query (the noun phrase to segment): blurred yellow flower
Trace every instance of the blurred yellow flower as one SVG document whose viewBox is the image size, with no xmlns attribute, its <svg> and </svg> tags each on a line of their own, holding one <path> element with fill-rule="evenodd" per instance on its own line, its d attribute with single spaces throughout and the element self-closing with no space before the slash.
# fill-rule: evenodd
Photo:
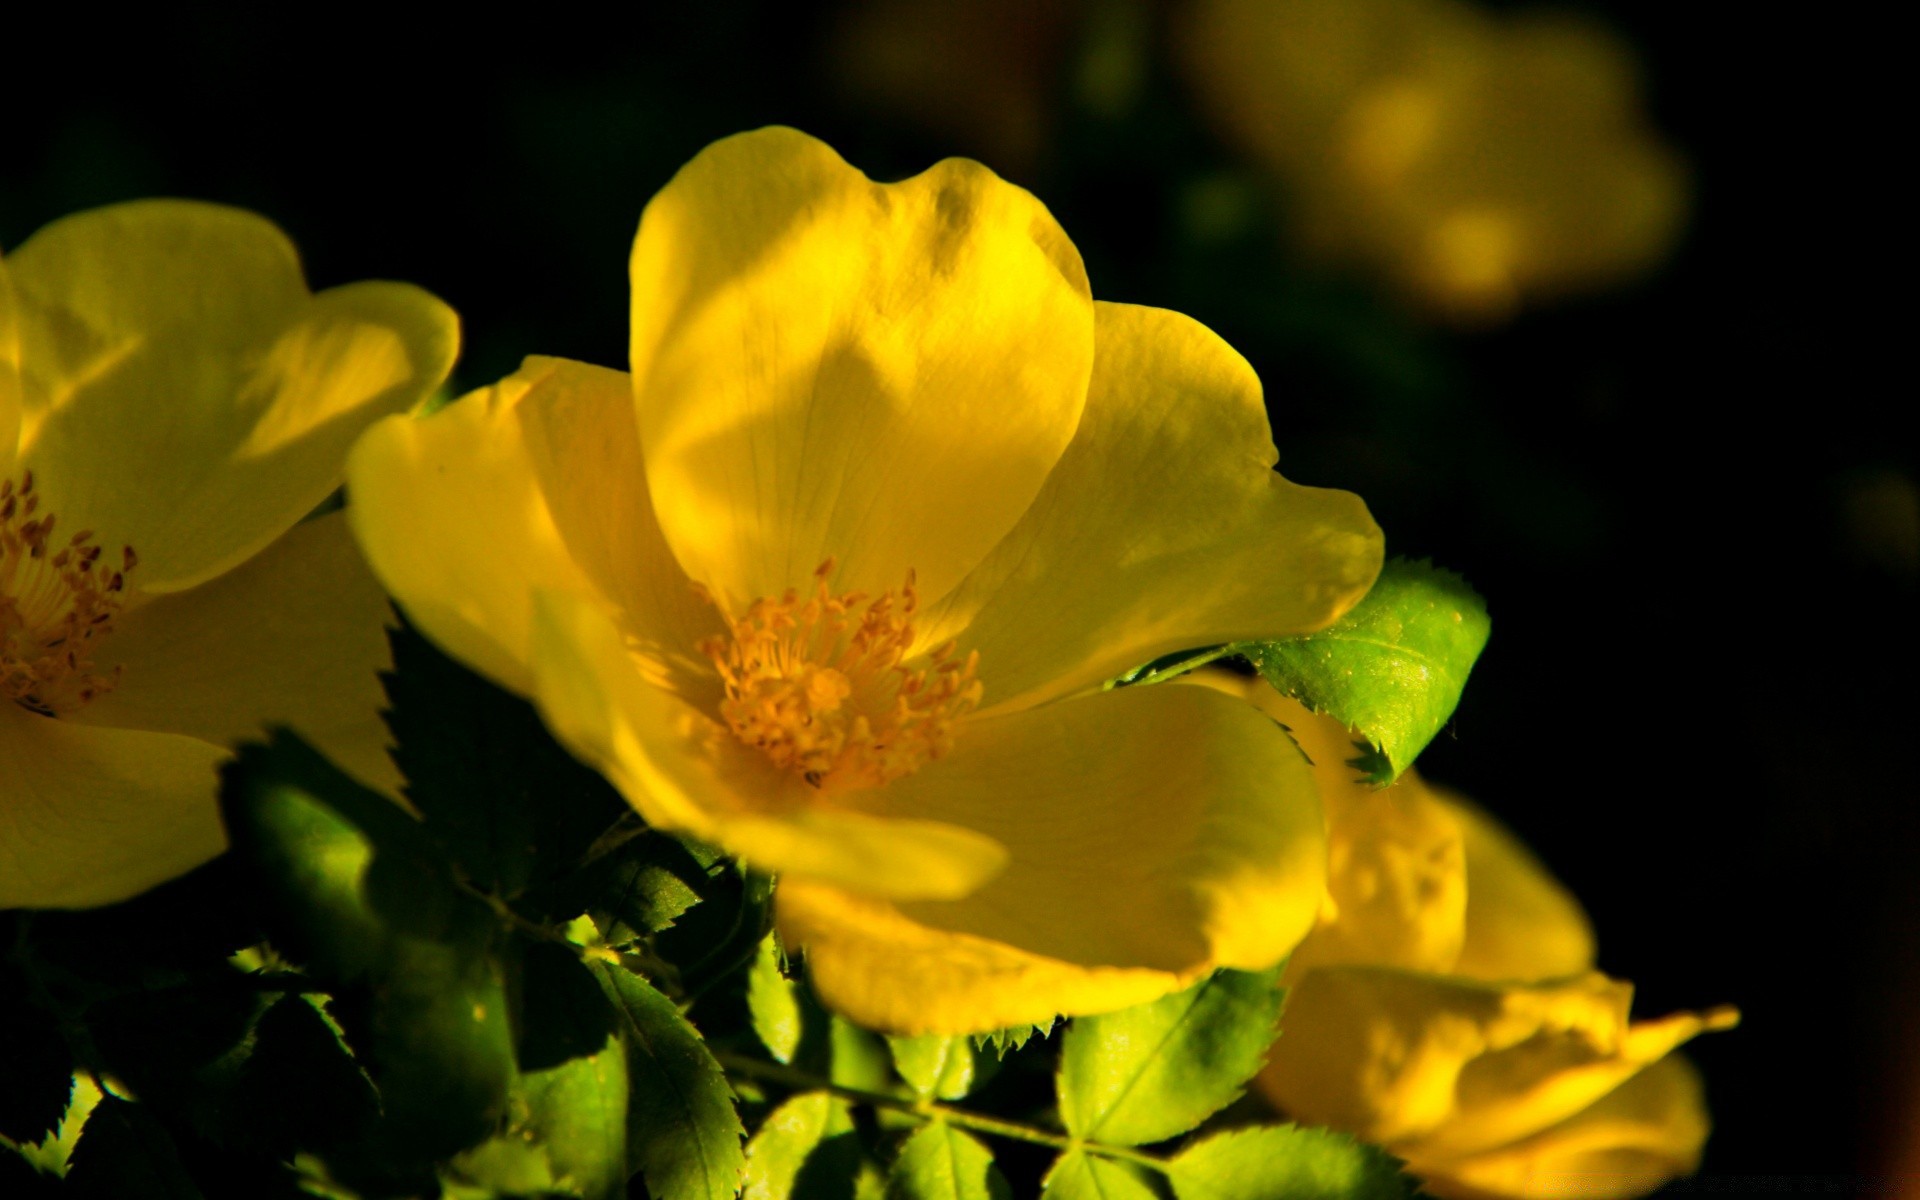
<svg viewBox="0 0 1920 1200">
<path fill-rule="evenodd" d="M 1214 965 L 1266 966 L 1289 951 L 1311 924 L 1324 873 L 1323 826 L 1300 756 L 1257 712 L 1194 688 L 1098 689 L 1118 673 L 1173 649 L 1324 626 L 1362 597 L 1380 567 L 1381 536 L 1358 498 L 1280 479 L 1257 381 L 1247 364 L 1199 324 L 1171 312 L 1093 302 L 1076 250 L 1038 201 L 974 163 L 951 159 L 902 184 L 876 185 L 812 137 L 777 127 L 720 141 L 700 154 L 647 206 L 632 253 L 632 376 L 562 360 L 532 359 L 515 375 L 428 418 L 383 421 L 353 451 L 351 518 L 375 569 L 420 627 L 451 652 L 536 702 L 558 737 L 609 777 L 651 824 L 708 840 L 781 877 L 777 916 L 827 1001 L 867 1024 L 900 1031 L 980 1029 L 1151 999 Z"/>
<path fill-rule="evenodd" d="M 427 293 L 396 283 L 360 283 L 310 294 L 291 244 L 271 223 L 239 210 L 179 201 L 145 201 L 80 213 L 44 228 L 0 262 L 0 906 L 73 907 L 115 902 L 193 867 L 222 849 L 214 773 L 230 742 L 273 724 L 291 724 L 370 782 L 390 783 L 376 671 L 387 663 L 384 601 L 338 515 L 301 523 L 340 483 L 347 446 L 374 418 L 411 407 L 446 377 L 458 342 L 454 314 Z"/>
<path fill-rule="evenodd" d="M 1415 302 L 1444 317 L 1469 322 L 1501 319 L 1524 301 L 1612 286 L 1656 266 L 1672 248 L 1684 222 L 1687 188 L 1682 162 L 1644 122 L 1633 55 L 1607 30 L 1563 12 L 1492 13 L 1465 0 L 1197 0 L 1186 32 L 1184 54 L 1194 88 L 1228 135 L 1283 180 L 1294 206 L 1297 238 L 1311 251 L 1378 271 Z"/>
<path fill-rule="evenodd" d="M 1328 818 L 1329 884 L 1318 924 L 1289 962 L 1282 1032 L 1258 1085 L 1275 1103 L 1299 1119 L 1348 1131 L 1397 1155 L 1440 1197 L 1631 1197 L 1696 1168 L 1709 1125 L 1697 1074 L 1674 1049 L 1700 1032 L 1730 1027 L 1738 1018 L 1730 1008 L 1638 1022 L 1628 1019 L 1632 987 L 1594 971 L 1594 940 L 1581 906 L 1511 833 L 1471 803 L 1409 774 L 1387 790 L 1372 791 L 1345 762 L 1355 755 L 1348 731 L 1259 683 L 1211 674 L 1200 682 L 1247 695 L 1291 730 L 1313 763 Z"/>
</svg>

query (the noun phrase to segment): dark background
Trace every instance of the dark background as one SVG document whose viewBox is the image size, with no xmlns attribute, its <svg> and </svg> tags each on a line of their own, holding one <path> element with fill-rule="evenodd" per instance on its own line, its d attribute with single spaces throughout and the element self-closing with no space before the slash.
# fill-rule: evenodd
<svg viewBox="0 0 1920 1200">
<path fill-rule="evenodd" d="M 1920 1172 L 1920 1040 L 1907 1020 L 1920 976 L 1920 826 L 1913 780 L 1916 564 L 1912 534 L 1887 534 L 1888 504 L 1910 503 L 1920 466 L 1892 411 L 1913 401 L 1890 347 L 1905 346 L 1909 238 L 1896 248 L 1884 62 L 1874 31 L 1814 12 L 1787 26 L 1647 0 L 1588 6 L 1627 34 L 1645 56 L 1653 118 L 1694 164 L 1692 231 L 1666 270 L 1642 284 L 1468 334 L 1425 326 L 1360 282 L 1304 269 L 1276 248 L 1269 220 L 1201 240 L 1180 217 L 1194 180 L 1247 177 L 1191 104 L 1160 46 L 1167 11 L 1000 4 L 985 29 L 933 32 L 942 69 L 915 98 L 866 83 L 841 7 L 743 2 L 604 10 L 531 5 L 500 21 L 418 23 L 396 10 L 306 9 L 302 25 L 263 13 L 11 14 L 0 154 L 0 248 L 61 214 L 106 201 L 166 193 L 246 205 L 279 221 L 301 247 L 316 287 L 381 276 L 425 284 L 464 314 L 463 387 L 492 381 L 530 352 L 625 362 L 627 250 L 641 206 L 678 165 L 715 137 L 774 121 L 809 129 L 875 177 L 902 177 L 954 152 L 980 157 L 1048 202 L 1086 256 L 1097 296 L 1185 310 L 1223 333 L 1262 373 L 1288 476 L 1364 494 L 1398 554 L 1425 555 L 1462 572 L 1490 599 L 1496 631 L 1455 721 L 1422 765 L 1500 812 L 1555 866 L 1595 916 L 1605 970 L 1637 982 L 1639 1012 L 1737 1003 L 1747 1023 L 1696 1044 L 1718 1125 L 1698 1189 L 1873 1188 L 1898 1166 Z M 1139 87 L 1118 111 L 1079 104 L 1073 80 L 1103 14 L 1120 11 L 1146 39 Z"/>
</svg>

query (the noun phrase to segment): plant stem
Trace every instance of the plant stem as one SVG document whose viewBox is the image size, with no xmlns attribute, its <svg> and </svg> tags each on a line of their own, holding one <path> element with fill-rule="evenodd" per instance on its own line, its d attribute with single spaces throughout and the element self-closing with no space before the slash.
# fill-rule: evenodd
<svg viewBox="0 0 1920 1200">
<path fill-rule="evenodd" d="M 801 1091 L 823 1091 L 874 1107 L 882 1107 L 930 1121 L 939 1120 L 983 1134 L 1069 1151 L 1077 1150 L 1137 1163 L 1164 1173 L 1166 1165 L 1163 1159 L 1129 1148 L 1090 1142 L 1014 1121 L 1001 1119 L 938 1103 L 928 1099 L 915 1099 L 843 1086 L 795 1068 L 742 1055 L 720 1052 L 714 1056 L 726 1070 Z"/>
</svg>

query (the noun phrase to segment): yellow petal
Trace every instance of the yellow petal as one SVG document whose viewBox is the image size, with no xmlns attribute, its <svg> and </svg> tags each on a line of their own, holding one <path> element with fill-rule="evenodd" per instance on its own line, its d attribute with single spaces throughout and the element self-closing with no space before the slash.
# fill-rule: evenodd
<svg viewBox="0 0 1920 1200">
<path fill-rule="evenodd" d="M 21 382 L 19 372 L 19 338 L 17 308 L 6 260 L 0 258 L 0 479 L 10 478 L 18 443 L 22 415 Z"/>
<path fill-rule="evenodd" d="M 1683 1055 L 1675 1053 L 1646 1068 L 1588 1108 L 1564 1122 L 1515 1143 L 1460 1160 L 1424 1163 L 1425 1190 L 1441 1198 L 1509 1197 L 1518 1200 L 1548 1200 L 1572 1196 L 1611 1200 L 1641 1196 L 1697 1168 L 1710 1125 L 1699 1075 Z"/>
<path fill-rule="evenodd" d="M 206 742 L 173 734 L 98 728 L 34 715 L 15 705 L 0 703 L 0 907 L 87 908 L 119 901 L 184 872 L 217 855 L 225 844 L 216 804 L 216 767 L 226 752 Z"/>
<path fill-rule="evenodd" d="M 576 597 L 542 591 L 536 596 L 533 638 L 534 696 L 548 725 L 567 747 L 606 776 L 651 824 L 717 844 L 761 871 L 852 886 L 874 894 L 904 897 L 949 896 L 970 892 L 1003 866 L 1005 849 L 979 832 L 933 820 L 821 808 L 813 789 L 737 739 L 727 728 L 647 678 L 619 629 L 603 611 Z"/>
<path fill-rule="evenodd" d="M 1463 946 L 1453 969 L 1456 974 L 1487 980 L 1542 980 L 1582 973 L 1592 968 L 1595 955 L 1594 932 L 1579 902 L 1509 830 L 1463 796 L 1435 787 L 1432 792 L 1450 810 L 1464 835 L 1468 888 Z"/>
<path fill-rule="evenodd" d="M 531 653 L 532 592 L 536 587 L 594 595 L 592 584 L 572 559 L 552 519 L 521 433 L 516 407 L 554 373 L 531 363 L 527 369 L 423 418 L 396 416 L 378 423 L 354 446 L 348 461 L 349 521 L 374 571 L 411 619 L 443 649 L 513 691 L 532 692 Z"/>
<path fill-rule="evenodd" d="M 1732 1010 L 1678 1014 L 1654 1021 L 1629 1023 L 1630 986 L 1596 974 L 1552 983 L 1501 986 L 1382 968 L 1334 967 L 1308 972 L 1290 992 L 1285 1029 L 1260 1080 L 1267 1093 L 1297 1118 L 1348 1131 L 1414 1162 L 1474 1154 L 1524 1138 L 1567 1119 L 1700 1032 L 1727 1027 L 1738 1020 Z"/>
<path fill-rule="evenodd" d="M 1155 688 L 1110 693 L 968 724 L 951 755 L 883 789 L 888 814 L 927 819 L 980 832 L 1009 849 L 1007 869 L 961 899 L 901 903 L 902 916 L 929 928 L 1007 944 L 1026 953 L 1087 966 L 1146 969 L 1178 975 L 1216 966 L 1266 968 L 1290 951 L 1310 925 L 1325 878 L 1321 816 L 1304 761 L 1271 724 L 1245 707 L 1196 689 Z"/>
<path fill-rule="evenodd" d="M 1323 627 L 1357 603 L 1374 581 L 1382 560 L 1382 537 L 1360 499 L 1350 493 L 1295 486 L 1271 470 L 1276 460 L 1258 380 L 1244 359 L 1198 322 L 1164 310 L 1102 303 L 1097 307 L 1097 353 L 1087 409 L 1077 434 L 1024 519 L 956 591 L 930 610 L 927 637 L 935 641 L 958 634 L 963 648 L 980 650 L 986 704 L 997 710 L 1029 704 L 1095 685 L 1170 651 L 1244 638 L 1284 636 Z"/>
<path fill-rule="evenodd" d="M 1077 1015 L 1115 1010 L 1150 1001 L 1187 985 L 1189 978 L 1158 970 L 1083 966 L 1032 954 L 989 939 L 931 928 L 909 919 L 891 905 L 824 885 L 783 879 L 776 896 L 777 921 L 786 944 L 806 946 L 811 983 L 827 1005 L 866 1027 L 904 1035 L 971 1033 L 1027 1023 L 1044 1023 L 1059 1014 Z"/>
<path fill-rule="evenodd" d="M 1091 296 L 1077 252 L 1039 201 L 975 163 L 950 159 L 899 185 L 874 184 L 818 141 L 790 129 L 772 128 L 728 138 L 703 150 L 648 204 L 633 251 L 632 365 L 649 481 L 665 536 L 689 574 L 735 605 L 806 583 L 821 561 L 837 559 L 836 590 L 879 592 L 915 570 L 924 596 L 939 596 L 978 562 L 1030 504 L 1079 422 L 1093 355 Z"/>
<path fill-rule="evenodd" d="M 695 648 L 725 628 L 716 608 L 699 594 L 669 549 L 654 513 L 634 416 L 632 383 L 628 374 L 561 359 L 529 358 L 520 375 L 536 379 L 517 408 L 528 457 L 554 523 L 572 560 L 622 615 L 647 657 L 664 665 L 666 684 L 683 697 L 710 709 L 718 703 L 721 690 L 709 660 Z"/>
<path fill-rule="evenodd" d="M 300 524 L 261 553 L 219 578 L 188 591 L 159 597 L 124 614 L 103 646 L 98 663 L 123 669 L 120 685 L 66 718 L 86 724 L 185 734 L 220 746 L 261 735 L 268 726 L 288 725 L 365 782 L 396 794 L 401 780 L 386 751 L 387 731 L 379 713 L 386 702 L 377 673 L 392 667 L 385 628 L 390 612 L 385 594 L 365 567 L 341 513 L 336 513 Z"/>
<path fill-rule="evenodd" d="M 416 287 L 364 282 L 308 296 L 290 245 L 270 223 L 236 210 L 186 202 L 151 201 L 96 210 L 55 223 L 28 240 L 10 260 L 20 306 L 25 418 L 21 464 L 34 470 L 47 506 L 67 527 L 95 529 L 103 545 L 131 544 L 141 557 L 135 586 L 149 594 L 190 588 L 245 560 L 305 515 L 339 483 L 346 447 L 371 420 L 413 404 L 445 378 L 457 346 L 457 320 L 444 305 Z"/>
<path fill-rule="evenodd" d="M 519 694 L 532 694 L 531 635 L 535 590 L 565 592 L 618 611 L 632 646 L 645 654 L 653 681 L 704 701 L 718 695 L 711 665 L 694 649 L 698 639 L 721 628 L 716 612 L 698 601 L 654 525 L 632 427 L 630 387 L 624 374 L 566 360 L 530 357 L 516 373 L 427 417 L 393 417 L 375 426 L 354 448 L 348 462 L 349 519 L 375 572 L 414 622 L 448 652 Z"/>
<path fill-rule="evenodd" d="M 1349 794 L 1329 801 L 1328 904 L 1319 924 L 1289 962 L 1289 981 L 1308 969 L 1339 964 L 1390 966 L 1423 971 L 1450 971 L 1459 957 L 1474 896 L 1460 825 L 1416 776 L 1408 772 L 1392 787 L 1374 792 L 1355 784 Z"/>
</svg>

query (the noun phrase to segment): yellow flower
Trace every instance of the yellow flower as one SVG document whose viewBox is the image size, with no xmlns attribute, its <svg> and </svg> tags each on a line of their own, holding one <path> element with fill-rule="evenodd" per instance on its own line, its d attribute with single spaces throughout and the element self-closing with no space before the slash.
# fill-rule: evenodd
<svg viewBox="0 0 1920 1200">
<path fill-rule="evenodd" d="M 1560 12 L 1494 14 L 1462 0 L 1202 0 L 1187 30 L 1186 55 L 1196 89 L 1225 129 L 1288 186 L 1299 240 L 1312 252 L 1373 268 L 1416 302 L 1442 315 L 1469 321 L 1499 319 L 1525 300 L 1605 287 L 1642 273 L 1664 259 L 1681 230 L 1687 191 L 1683 165 L 1640 116 L 1636 67 L 1630 51 L 1605 29 Z"/>
<path fill-rule="evenodd" d="M 1374 792 L 1345 764 L 1354 752 L 1346 729 L 1255 683 L 1210 674 L 1199 682 L 1248 695 L 1292 731 L 1315 766 L 1328 819 L 1329 884 L 1318 924 L 1288 963 L 1289 999 L 1261 1089 L 1294 1117 L 1352 1132 L 1404 1158 L 1433 1194 L 1442 1197 L 1624 1197 L 1640 1195 L 1695 1167 L 1709 1127 L 1697 1074 L 1673 1049 L 1700 1032 L 1729 1027 L 1738 1017 L 1729 1009 L 1636 1022 L 1628 1019 L 1632 987 L 1596 972 L 1592 931 L 1580 906 L 1510 832 L 1465 799 L 1407 775 L 1391 788 Z"/>
<path fill-rule="evenodd" d="M 515 375 L 428 418 L 383 421 L 354 449 L 349 468 L 355 528 L 376 571 L 415 621 L 445 648 L 537 703 L 556 735 L 610 778 L 650 823 L 710 841 L 781 877 L 777 917 L 829 1002 L 866 1023 L 895 1030 L 975 1029 L 1131 1004 L 1215 964 L 1265 966 L 1285 954 L 1309 927 L 1323 876 L 1321 817 L 1299 755 L 1258 712 L 1194 688 L 1098 689 L 1122 670 L 1178 648 L 1321 627 L 1359 600 L 1379 569 L 1381 536 L 1357 498 L 1280 479 L 1257 381 L 1245 362 L 1202 326 L 1171 312 L 1093 302 L 1077 252 L 1038 201 L 972 162 L 951 160 L 899 185 L 875 185 L 822 144 L 790 129 L 764 129 L 709 146 L 649 204 L 632 252 L 632 374 L 537 358 Z"/>
<path fill-rule="evenodd" d="M 347 446 L 374 418 L 411 406 L 446 377 L 458 341 L 454 315 L 434 298 L 403 284 L 361 283 L 310 294 L 289 241 L 270 223 L 244 212 L 198 203 L 153 200 L 98 209 L 50 224 L 0 262 L 0 906 L 83 907 L 121 900 L 210 859 L 223 847 L 214 773 L 229 743 L 273 723 L 291 724 L 371 782 L 389 783 L 376 670 L 387 663 L 384 601 L 338 515 L 300 523 L 340 482 Z"/>
</svg>

